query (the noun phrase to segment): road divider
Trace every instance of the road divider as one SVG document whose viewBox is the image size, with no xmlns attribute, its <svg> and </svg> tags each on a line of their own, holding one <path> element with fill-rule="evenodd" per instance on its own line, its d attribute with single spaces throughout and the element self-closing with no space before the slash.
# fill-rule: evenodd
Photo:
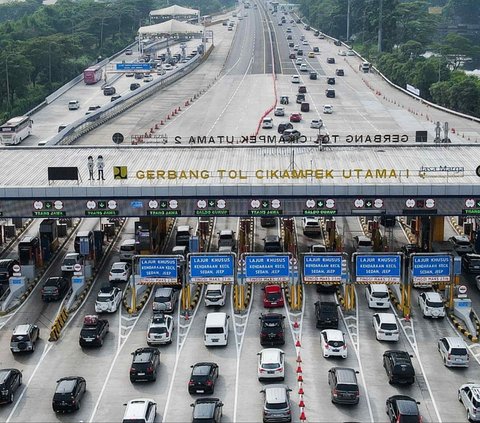
<svg viewBox="0 0 480 423">
<path fill-rule="evenodd" d="M 60 336 L 62 328 L 64 327 L 68 319 L 69 314 L 66 308 L 62 306 L 62 308 L 56 317 L 53 324 L 51 328 L 49 340 L 49 342 L 53 342 L 58 340 Z"/>
</svg>

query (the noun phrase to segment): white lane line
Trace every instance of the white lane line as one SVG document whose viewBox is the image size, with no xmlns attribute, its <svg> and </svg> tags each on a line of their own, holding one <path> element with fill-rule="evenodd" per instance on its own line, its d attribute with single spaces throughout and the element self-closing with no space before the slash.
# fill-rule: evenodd
<svg viewBox="0 0 480 423">
<path fill-rule="evenodd" d="M 203 295 L 203 285 L 202 290 L 200 297 L 199 302 L 195 308 L 194 312 L 192 316 L 190 316 L 190 324 L 185 334 L 182 335 L 183 339 L 180 343 L 180 331 L 177 332 L 177 352 L 172 375 L 168 391 L 167 398 L 162 418 L 163 422 L 168 422 L 167 416 L 173 389 L 177 370 L 179 362 L 180 354 L 183 348 L 186 338 L 187 338 L 198 310 L 201 299 Z M 177 321 L 179 325 L 180 319 L 180 314 L 178 311 L 177 316 Z M 181 297 L 179 303 L 181 305 Z"/>
<path fill-rule="evenodd" d="M 245 328 L 242 333 L 239 346 L 237 334 L 236 325 L 234 322 L 234 331 L 237 350 L 237 361 L 236 365 L 235 386 L 234 405 L 233 418 L 233 422 L 237 421 L 238 398 L 239 388 L 240 362 L 240 355 L 242 350 L 244 338 Z M 249 307 L 246 316 L 246 321 L 242 325 L 248 323 L 248 318 L 249 318 L 254 296 L 254 292 L 255 284 L 252 284 L 251 287 L 252 291 L 250 297 Z M 233 312 L 233 290 L 231 293 L 231 308 Z"/>
<path fill-rule="evenodd" d="M 414 342 L 412 342 L 410 338 L 407 334 L 401 319 L 398 315 L 395 308 L 391 303 L 391 308 L 396 316 L 399 322 L 403 332 L 407 340 L 411 346 L 414 352 L 417 359 L 427 387 L 437 419 L 436 421 L 439 423 L 442 423 L 442 420 L 429 382 L 425 371 L 423 365 L 417 346 L 414 328 L 414 319 L 410 317 L 410 323 Z"/>
<path fill-rule="evenodd" d="M 89 423 L 93 422 L 93 420 L 97 411 L 110 378 L 112 372 L 118 358 L 123 348 L 126 344 L 126 341 L 133 331 L 140 318 L 147 307 L 144 306 L 137 317 L 137 319 L 130 328 L 131 328 L 128 334 L 124 336 L 124 341 L 121 345 L 120 340 L 120 336 L 118 343 L 116 352 L 114 356 L 110 367 L 105 379 L 91 415 L 89 419 Z M 119 323 L 121 320 L 122 316 L 121 314 L 122 308 L 120 308 L 120 314 Z M 149 299 L 153 292 L 152 289 Z"/>
<path fill-rule="evenodd" d="M 346 323 L 346 319 L 342 311 L 341 307 L 338 307 L 341 317 L 345 325 L 351 342 L 354 348 L 358 363 L 359 367 L 359 372 L 365 392 L 365 396 L 370 417 L 371 423 L 375 422 L 374 418 L 367 386 L 366 381 L 364 375 L 362 363 L 361 359 L 360 348 L 359 325 L 358 326 L 359 318 L 359 311 L 357 301 L 355 301 L 356 319 L 356 333 L 357 334 L 353 335 L 349 327 Z M 355 286 L 355 298 L 358 298 L 357 292 Z M 355 343 L 353 339 L 354 335 L 357 338 Z M 335 300 L 338 304 L 337 296 L 335 296 Z"/>
<path fill-rule="evenodd" d="M 6 423 L 8 423 L 12 418 L 27 389 L 31 383 L 35 375 L 46 356 L 53 346 L 53 344 L 46 344 L 45 347 L 41 357 L 34 369 L 27 383 L 28 384 L 25 384 L 21 393 L 18 397 L 12 409 L 5 422 Z"/>
</svg>

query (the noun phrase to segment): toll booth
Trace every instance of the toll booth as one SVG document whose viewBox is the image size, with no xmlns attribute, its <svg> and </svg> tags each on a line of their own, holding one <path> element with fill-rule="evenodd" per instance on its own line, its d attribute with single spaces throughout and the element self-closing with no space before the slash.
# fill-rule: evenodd
<svg viewBox="0 0 480 423">
<path fill-rule="evenodd" d="M 74 250 L 85 257 L 90 259 L 94 258 L 94 235 L 93 231 L 79 231 L 75 237 L 74 246 Z"/>
<path fill-rule="evenodd" d="M 21 239 L 18 245 L 18 249 L 20 265 L 36 265 L 38 259 L 40 255 L 40 241 L 38 237 L 26 236 Z"/>
<path fill-rule="evenodd" d="M 163 218 L 149 217 L 145 218 L 141 217 L 139 221 L 135 222 L 135 238 L 137 249 L 137 253 L 146 254 L 158 254 L 163 241 L 166 235 L 168 223 L 173 220 L 170 218 Z"/>
<path fill-rule="evenodd" d="M 52 254 L 58 247 L 59 243 L 58 239 L 57 220 L 53 219 L 44 219 L 40 224 L 39 230 L 40 236 L 40 246 L 42 254 L 43 260 L 49 261 Z"/>
</svg>

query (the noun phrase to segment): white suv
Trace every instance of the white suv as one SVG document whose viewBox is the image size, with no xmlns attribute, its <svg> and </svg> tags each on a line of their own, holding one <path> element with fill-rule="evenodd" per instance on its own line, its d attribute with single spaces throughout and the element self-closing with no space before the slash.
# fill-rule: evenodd
<svg viewBox="0 0 480 423">
<path fill-rule="evenodd" d="M 78 253 L 73 252 L 75 253 L 67 253 L 62 263 L 61 267 L 61 271 L 64 272 L 73 272 L 74 270 L 74 266 L 77 264 L 83 265 L 83 256 L 82 256 Z"/>
<path fill-rule="evenodd" d="M 458 399 L 465 407 L 467 411 L 467 417 L 468 421 L 480 421 L 480 384 L 472 383 L 468 383 L 461 386 L 458 390 Z"/>
<path fill-rule="evenodd" d="M 437 347 L 439 352 L 442 357 L 443 362 L 446 367 L 469 367 L 469 355 L 467 346 L 461 337 L 443 337 L 438 340 Z"/>
<path fill-rule="evenodd" d="M 373 316 L 373 326 L 375 330 L 377 340 L 392 341 L 399 341 L 399 330 L 394 313 L 375 313 Z"/>
<path fill-rule="evenodd" d="M 284 354 L 283 350 L 276 348 L 266 348 L 257 353 L 258 357 L 258 370 L 257 372 L 259 380 L 266 379 L 271 379 L 275 378 L 279 379 L 284 380 Z"/>
<path fill-rule="evenodd" d="M 119 281 L 124 282 L 128 282 L 129 279 L 131 274 L 131 268 L 129 264 L 130 263 L 122 262 L 115 262 L 114 264 L 113 262 L 111 269 L 109 273 L 109 281 L 112 282 Z"/>
<path fill-rule="evenodd" d="M 164 314 L 154 314 L 150 321 L 147 331 L 147 343 L 149 346 L 163 344 L 170 344 L 172 341 L 172 335 L 174 328 L 174 320 L 172 316 Z"/>
<path fill-rule="evenodd" d="M 321 331 L 320 336 L 320 341 L 324 357 L 326 358 L 332 356 L 338 356 L 343 358 L 347 358 L 347 346 L 344 335 L 341 330 L 333 329 L 327 329 Z"/>
<path fill-rule="evenodd" d="M 444 318 L 446 314 L 443 301 L 441 295 L 436 292 L 422 292 L 418 297 L 418 304 L 422 312 L 424 317 L 439 318 Z"/>
<path fill-rule="evenodd" d="M 157 407 L 155 401 L 152 399 L 141 398 L 139 399 L 130 400 L 126 405 L 126 408 L 122 422 L 123 423 L 129 423 L 133 422 L 144 423 L 153 423 L 155 419 L 156 415 L 156 409 Z"/>
<path fill-rule="evenodd" d="M 204 300 L 205 302 L 205 306 L 224 306 L 226 301 L 226 285 L 220 284 L 208 284 L 206 288 Z"/>
<path fill-rule="evenodd" d="M 388 288 L 386 284 L 368 284 L 365 289 L 365 294 L 368 304 L 369 308 L 379 308 L 381 309 L 390 307 L 389 296 Z"/>
</svg>

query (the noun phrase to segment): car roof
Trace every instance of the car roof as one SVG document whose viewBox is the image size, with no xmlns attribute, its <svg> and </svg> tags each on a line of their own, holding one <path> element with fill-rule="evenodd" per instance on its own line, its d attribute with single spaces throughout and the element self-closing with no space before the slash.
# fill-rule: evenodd
<svg viewBox="0 0 480 423">
<path fill-rule="evenodd" d="M 58 380 L 58 382 L 55 393 L 67 393 L 72 392 L 76 385 L 79 379 L 79 377 L 75 376 L 71 376 L 69 377 L 65 377 Z"/>
<path fill-rule="evenodd" d="M 171 287 L 157 287 L 155 291 L 155 295 L 153 296 L 160 296 L 162 294 L 168 294 L 174 289 Z"/>
<path fill-rule="evenodd" d="M 112 264 L 112 268 L 123 268 L 129 265 L 127 264 L 129 263 L 123 262 L 115 262 Z"/>
<path fill-rule="evenodd" d="M 206 290 L 217 290 L 217 289 L 222 287 L 222 284 L 221 283 L 217 283 L 215 284 L 208 284 L 206 288 Z"/>
<path fill-rule="evenodd" d="M 266 235 L 264 239 L 265 242 L 278 242 L 280 239 L 281 238 L 277 235 Z"/>
<path fill-rule="evenodd" d="M 110 295 L 119 289 L 118 287 L 110 286 L 104 286 L 102 287 L 101 287 L 99 292 L 98 295 L 100 296 L 102 293 L 104 297 L 105 296 Z"/>
<path fill-rule="evenodd" d="M 466 348 L 466 345 L 462 338 L 458 337 L 446 337 L 442 338 L 445 339 L 449 344 L 452 348 Z"/>
<path fill-rule="evenodd" d="M 145 399 L 139 398 L 141 399 L 135 399 L 131 400 L 127 403 L 127 407 L 124 416 L 124 420 L 128 419 L 132 419 L 132 420 L 141 418 L 145 416 L 146 408 L 148 407 L 148 403 L 150 402 L 154 403 L 155 401 L 151 399 Z"/>
<path fill-rule="evenodd" d="M 395 315 L 392 313 L 375 313 L 375 315 L 379 315 L 378 316 L 382 322 L 387 323 L 396 323 Z"/>
<path fill-rule="evenodd" d="M 16 370 L 17 369 L 8 368 L 6 369 L 0 369 L 0 384 L 2 384 L 6 381 L 5 380 L 11 372 Z"/>
<path fill-rule="evenodd" d="M 282 319 L 285 317 L 280 313 L 267 313 L 263 314 L 262 312 L 261 317 L 261 319 L 264 320 L 275 320 Z"/>
<path fill-rule="evenodd" d="M 189 232 L 190 230 L 190 226 L 186 225 L 181 225 L 177 227 L 177 232 L 187 231 Z"/>
<path fill-rule="evenodd" d="M 442 296 L 437 292 L 425 292 L 425 295 L 428 300 L 433 301 L 437 300 L 442 301 Z"/>
<path fill-rule="evenodd" d="M 370 286 L 371 291 L 375 291 L 388 292 L 388 288 L 386 284 L 377 284 L 371 283 Z"/>
<path fill-rule="evenodd" d="M 14 328 L 13 335 L 27 335 L 31 326 L 31 324 L 21 324 L 23 325 L 19 325 Z"/>
<path fill-rule="evenodd" d="M 334 341 L 342 341 L 344 340 L 344 336 L 342 331 L 337 329 L 326 329 L 321 332 L 326 334 L 328 339 Z"/>
<path fill-rule="evenodd" d="M 457 235 L 450 237 L 456 241 L 466 241 L 470 242 L 470 240 L 467 236 L 463 235 Z"/>
<path fill-rule="evenodd" d="M 416 403 L 416 400 L 408 396 L 402 395 L 396 395 L 389 398 L 396 402 L 397 407 L 399 411 L 402 415 L 419 415 L 418 407 Z"/>
<path fill-rule="evenodd" d="M 74 252 L 70 252 L 68 253 L 67 253 L 65 257 L 76 257 L 80 255 L 79 253 Z"/>
<path fill-rule="evenodd" d="M 276 348 L 267 348 L 260 351 L 261 356 L 261 360 L 263 363 L 274 362 L 278 362 L 280 358 L 281 354 L 284 354 L 283 350 Z"/>
<path fill-rule="evenodd" d="M 282 403 L 286 402 L 287 398 L 287 389 L 288 389 L 287 385 L 279 384 L 273 384 L 265 387 L 265 398 L 267 402 L 271 404 L 274 403 Z"/>
<path fill-rule="evenodd" d="M 355 237 L 359 240 L 357 241 L 364 241 L 371 242 L 371 238 L 368 237 L 363 235 L 360 235 L 358 236 Z"/>
<path fill-rule="evenodd" d="M 270 284 L 265 286 L 265 292 L 277 292 L 281 291 L 281 286 L 277 284 Z"/>
<path fill-rule="evenodd" d="M 356 384 L 357 382 L 356 373 L 354 369 L 353 368 L 341 367 L 334 367 L 329 370 L 334 370 L 336 374 L 338 382 L 343 383 L 349 383 Z"/>
<path fill-rule="evenodd" d="M 233 235 L 233 230 L 229 229 L 224 229 L 226 230 L 221 230 L 220 232 L 220 236 L 225 235 Z"/>
<path fill-rule="evenodd" d="M 136 241 L 134 240 L 136 239 L 127 239 L 123 241 L 122 240 L 121 246 L 128 245 L 134 245 Z"/>
</svg>

